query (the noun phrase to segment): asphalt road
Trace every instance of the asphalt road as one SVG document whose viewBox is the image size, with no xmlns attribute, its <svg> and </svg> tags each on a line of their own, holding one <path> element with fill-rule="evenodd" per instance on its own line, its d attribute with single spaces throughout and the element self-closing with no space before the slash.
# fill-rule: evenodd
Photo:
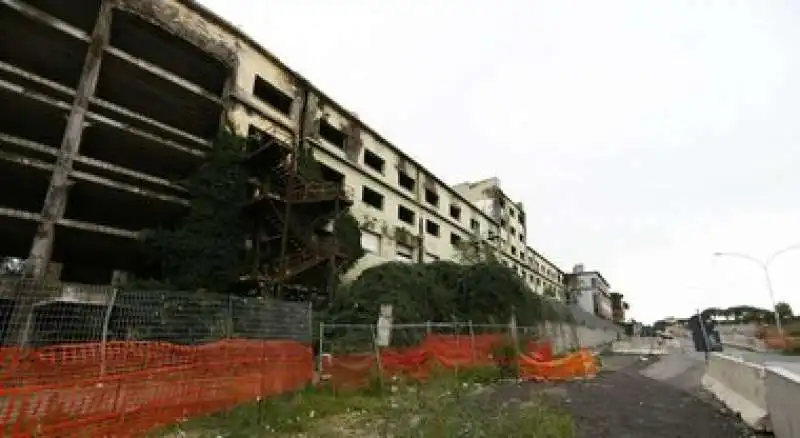
<svg viewBox="0 0 800 438">
<path fill-rule="evenodd" d="M 739 357 L 748 362 L 760 364 L 774 363 L 780 365 L 789 364 L 788 367 L 793 369 L 793 366 L 800 366 L 800 356 L 792 356 L 770 353 L 763 353 L 744 350 L 726 346 L 724 349 L 723 353 L 733 356 Z"/>
</svg>

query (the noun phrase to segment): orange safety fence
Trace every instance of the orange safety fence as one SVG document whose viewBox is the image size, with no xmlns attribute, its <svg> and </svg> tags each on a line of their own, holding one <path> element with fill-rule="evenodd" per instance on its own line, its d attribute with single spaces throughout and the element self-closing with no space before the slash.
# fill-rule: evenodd
<svg viewBox="0 0 800 438">
<path fill-rule="evenodd" d="M 597 374 L 598 370 L 597 364 L 591 352 L 586 349 L 582 349 L 577 352 L 558 359 L 554 359 L 547 361 L 542 361 L 529 355 L 521 354 L 519 358 L 519 365 L 520 379 L 541 381 L 539 380 L 556 381 L 567 380 L 575 378 L 582 378 L 591 377 Z"/>
<path fill-rule="evenodd" d="M 62 345 L 26 350 L 7 348 L 0 350 L 0 431 L 5 436 L 21 437 L 40 436 L 66 437 L 79 436 L 137 436 L 156 427 L 173 423 L 189 416 L 206 414 L 230 408 L 240 403 L 299 389 L 309 384 L 313 375 L 313 355 L 310 347 L 293 341 L 264 341 L 240 339 L 229 339 L 199 346 L 186 346 L 154 342 L 108 342 L 104 350 L 99 343 Z"/>
<path fill-rule="evenodd" d="M 382 372 L 384 377 L 402 376 L 416 380 L 426 380 L 435 368 L 442 368 L 446 369 L 479 367 L 496 365 L 499 358 L 494 357 L 495 348 L 503 342 L 504 336 L 488 334 L 470 337 L 447 335 L 428 335 L 419 347 L 402 349 L 382 348 L 379 357 L 372 353 L 337 355 L 323 362 L 323 374 L 328 375 L 330 384 L 336 389 L 343 390 L 357 389 L 366 386 L 372 378 L 378 376 L 378 367 Z M 526 344 L 524 350 L 526 354 L 519 356 L 527 361 L 536 361 L 540 363 L 551 363 L 553 356 L 552 344 L 548 341 L 542 342 L 531 341 Z M 567 362 L 565 366 L 573 366 L 572 362 Z M 546 378 L 548 374 L 540 374 Z M 556 364 L 554 368 L 560 369 Z"/>
</svg>

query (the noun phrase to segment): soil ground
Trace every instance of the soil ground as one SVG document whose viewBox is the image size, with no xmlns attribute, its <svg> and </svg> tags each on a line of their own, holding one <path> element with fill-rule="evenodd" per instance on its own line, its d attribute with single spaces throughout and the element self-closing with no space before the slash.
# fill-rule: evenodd
<svg viewBox="0 0 800 438">
<path fill-rule="evenodd" d="M 686 377 L 677 376 L 662 380 L 647 377 L 641 372 L 655 364 L 656 357 L 643 362 L 638 356 L 612 356 L 604 358 L 604 371 L 594 379 L 557 384 L 524 383 L 517 385 L 509 385 L 495 388 L 488 397 L 494 403 L 505 403 L 525 400 L 536 394 L 542 394 L 552 402 L 563 408 L 573 416 L 579 438 L 734 438 L 754 436 L 742 423 L 715 402 L 696 385 L 689 384 L 690 377 L 697 374 L 695 369 L 688 368 L 683 373 Z"/>
</svg>

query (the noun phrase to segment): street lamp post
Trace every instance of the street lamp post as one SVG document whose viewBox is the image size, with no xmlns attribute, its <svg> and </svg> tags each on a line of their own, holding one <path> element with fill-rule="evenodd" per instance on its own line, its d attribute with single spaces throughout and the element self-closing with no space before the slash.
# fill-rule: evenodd
<svg viewBox="0 0 800 438">
<path fill-rule="evenodd" d="M 713 254 L 716 256 L 726 256 L 739 258 L 753 262 L 763 269 L 766 285 L 768 290 L 774 313 L 776 322 L 776 327 L 782 340 L 783 338 L 783 332 L 780 317 L 774 295 L 769 268 L 772 262 L 780 255 L 793 250 L 800 249 L 800 244 L 796 244 L 784 248 L 771 254 L 767 259 L 763 261 L 749 255 L 741 253 L 717 252 Z"/>
</svg>

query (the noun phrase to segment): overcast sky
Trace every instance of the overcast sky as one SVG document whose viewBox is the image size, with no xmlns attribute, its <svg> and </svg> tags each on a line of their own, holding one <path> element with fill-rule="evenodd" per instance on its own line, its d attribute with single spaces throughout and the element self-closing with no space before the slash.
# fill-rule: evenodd
<svg viewBox="0 0 800 438">
<path fill-rule="evenodd" d="M 239 27 L 444 180 L 453 183 L 498 175 L 507 194 L 524 202 L 528 216 L 528 243 L 566 270 L 580 262 L 599 271 L 629 300 L 633 317 L 648 322 L 667 316 L 686 316 L 698 307 L 748 304 L 771 307 L 762 272 L 747 261 L 711 257 L 714 251 L 744 252 L 763 259 L 773 251 L 800 242 L 800 7 L 799 1 L 643 1 L 521 1 L 429 0 L 425 1 L 323 0 L 200 0 Z M 800 312 L 800 250 L 780 256 L 772 266 L 776 299 L 788 301 Z"/>
</svg>

